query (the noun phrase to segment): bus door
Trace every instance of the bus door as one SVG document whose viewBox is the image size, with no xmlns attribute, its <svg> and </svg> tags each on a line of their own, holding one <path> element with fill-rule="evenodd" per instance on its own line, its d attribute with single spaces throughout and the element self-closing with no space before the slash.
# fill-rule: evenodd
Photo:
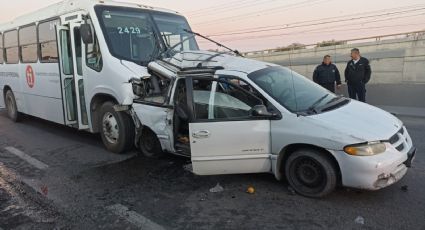
<svg viewBox="0 0 425 230">
<path fill-rule="evenodd" d="M 67 25 L 57 26 L 57 33 L 59 44 L 58 42 L 61 71 L 61 75 L 62 83 L 61 81 L 65 118 L 65 124 L 71 126 L 75 127 L 81 130 L 89 129 L 87 112 L 85 100 L 83 72 L 82 70 L 83 54 L 85 50 L 85 46 L 81 39 L 80 30 L 80 23 L 71 22 Z"/>
</svg>

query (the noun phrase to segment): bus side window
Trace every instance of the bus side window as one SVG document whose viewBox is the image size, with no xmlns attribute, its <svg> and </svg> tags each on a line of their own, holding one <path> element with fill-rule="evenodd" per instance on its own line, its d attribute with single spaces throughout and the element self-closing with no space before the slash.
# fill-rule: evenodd
<svg viewBox="0 0 425 230">
<path fill-rule="evenodd" d="M 6 63 L 9 64 L 15 64 L 19 63 L 18 46 L 18 41 L 17 30 L 12 30 L 14 31 L 5 32 L 4 35 L 4 44 L 6 56 Z"/>
<path fill-rule="evenodd" d="M 0 64 L 3 64 L 4 60 L 4 56 L 3 45 L 3 35 L 4 34 L 0 33 Z"/>
<path fill-rule="evenodd" d="M 39 23 L 38 26 L 39 45 L 40 55 L 40 61 L 43 63 L 54 63 L 58 62 L 58 54 L 56 36 L 55 25 L 60 25 L 59 20 L 54 20 L 52 21 L 48 21 Z"/>
<path fill-rule="evenodd" d="M 21 62 L 24 63 L 33 63 L 37 62 L 38 58 L 37 51 L 37 41 L 36 26 L 32 25 L 30 26 L 23 27 L 19 29 L 19 41 L 21 57 Z"/>
<path fill-rule="evenodd" d="M 86 65 L 90 68 L 98 72 L 102 71 L 103 65 L 103 61 L 97 37 L 95 32 L 93 26 L 92 26 L 93 36 L 94 36 L 92 44 L 87 44 L 86 47 Z M 91 19 L 86 22 L 91 25 L 93 25 L 92 24 Z"/>
</svg>

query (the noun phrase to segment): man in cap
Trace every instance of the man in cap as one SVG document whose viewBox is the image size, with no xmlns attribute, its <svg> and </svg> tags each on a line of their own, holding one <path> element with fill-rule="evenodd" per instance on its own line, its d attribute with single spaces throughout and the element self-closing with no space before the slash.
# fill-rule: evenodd
<svg viewBox="0 0 425 230">
<path fill-rule="evenodd" d="M 332 92 L 335 93 L 335 83 L 339 89 L 341 86 L 341 80 L 339 71 L 336 65 L 332 64 L 331 56 L 329 55 L 325 55 L 323 59 L 323 61 L 321 65 L 317 66 L 313 74 L 313 81 L 318 84 Z"/>
</svg>

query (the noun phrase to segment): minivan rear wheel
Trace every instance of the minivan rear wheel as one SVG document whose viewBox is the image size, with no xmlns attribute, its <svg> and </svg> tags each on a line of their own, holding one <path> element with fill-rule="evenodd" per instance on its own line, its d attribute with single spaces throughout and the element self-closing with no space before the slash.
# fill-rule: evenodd
<svg viewBox="0 0 425 230">
<path fill-rule="evenodd" d="M 296 192 L 304 196 L 318 198 L 326 196 L 335 190 L 337 183 L 337 171 L 333 163 L 326 154 L 320 151 L 307 149 L 303 149 L 294 152 L 290 155 L 285 164 L 285 172 L 288 182 Z"/>
</svg>

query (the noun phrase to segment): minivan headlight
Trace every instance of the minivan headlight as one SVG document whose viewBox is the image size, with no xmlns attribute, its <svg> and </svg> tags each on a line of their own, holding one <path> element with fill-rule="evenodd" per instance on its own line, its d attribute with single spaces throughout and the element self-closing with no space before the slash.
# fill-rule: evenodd
<svg viewBox="0 0 425 230">
<path fill-rule="evenodd" d="M 370 143 L 356 145 L 352 145 L 344 147 L 344 150 L 347 154 L 355 156 L 369 156 L 376 155 L 382 153 L 386 151 L 386 147 L 385 143 L 377 142 L 368 142 Z"/>
</svg>

